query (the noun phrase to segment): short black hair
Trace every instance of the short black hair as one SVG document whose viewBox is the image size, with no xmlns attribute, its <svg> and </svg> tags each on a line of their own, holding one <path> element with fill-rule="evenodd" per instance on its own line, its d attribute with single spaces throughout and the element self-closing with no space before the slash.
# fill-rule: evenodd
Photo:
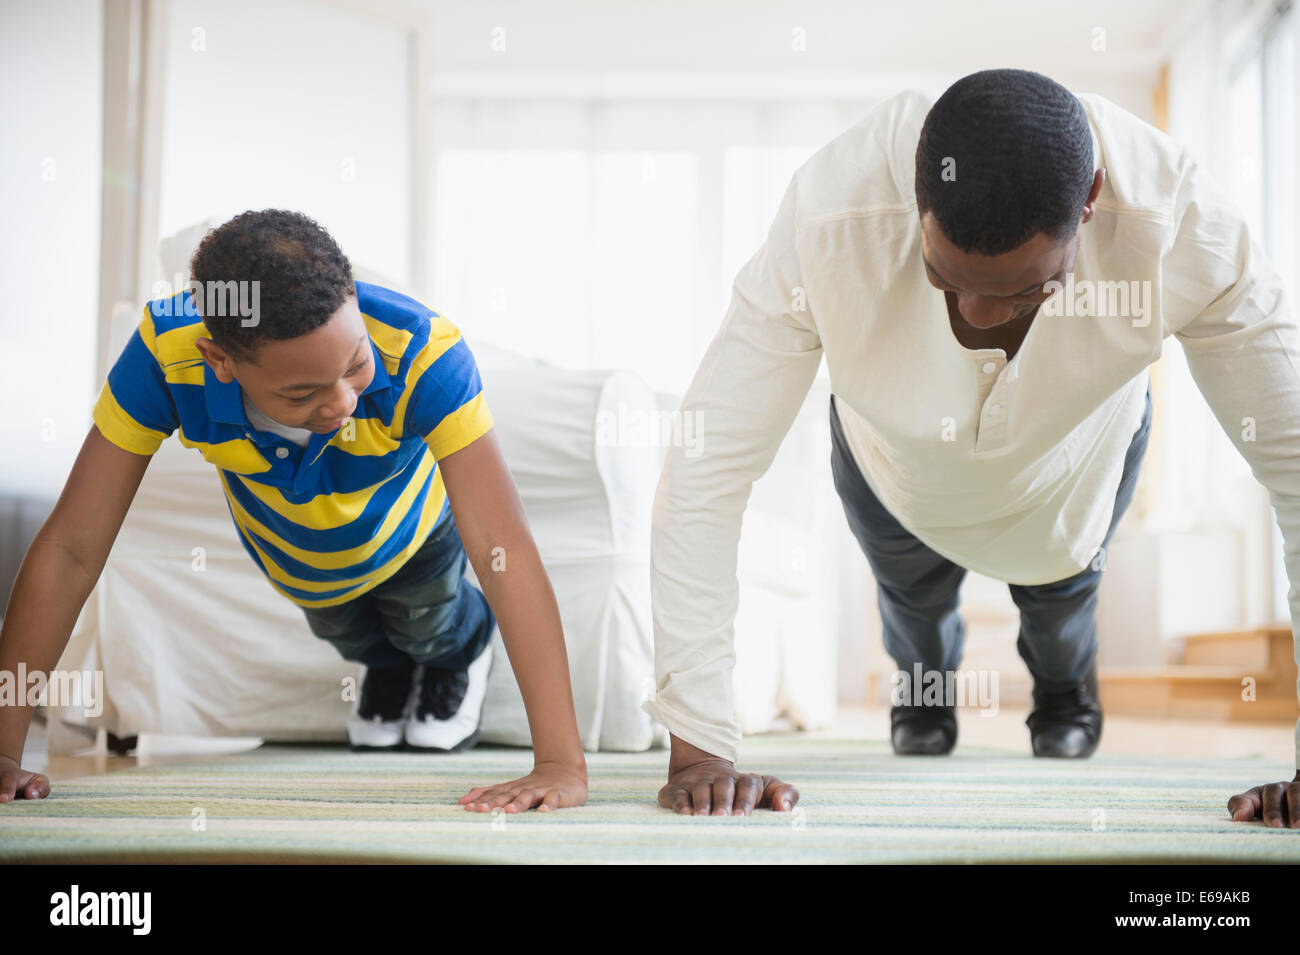
<svg viewBox="0 0 1300 955">
<path fill-rule="evenodd" d="M 933 105 L 922 126 L 915 157 L 915 189 L 919 215 L 931 212 L 946 238 L 964 252 L 993 256 L 1012 250 L 1041 232 L 1057 243 L 1073 237 L 1094 177 L 1091 131 L 1080 101 L 1062 85 L 1039 73 L 1015 69 L 991 69 L 970 74 L 951 85 Z"/>
<path fill-rule="evenodd" d="M 298 337 L 327 323 L 333 313 L 357 290 L 349 261 L 333 237 L 315 221 L 302 213 L 279 209 L 247 210 L 205 235 L 190 261 L 191 282 L 201 290 L 214 287 L 208 283 L 257 282 L 258 321 L 247 325 L 234 315 L 203 316 L 213 342 L 238 361 L 256 364 L 258 344 L 268 339 L 281 340 Z M 203 295 L 195 295 L 195 304 L 202 316 Z"/>
</svg>

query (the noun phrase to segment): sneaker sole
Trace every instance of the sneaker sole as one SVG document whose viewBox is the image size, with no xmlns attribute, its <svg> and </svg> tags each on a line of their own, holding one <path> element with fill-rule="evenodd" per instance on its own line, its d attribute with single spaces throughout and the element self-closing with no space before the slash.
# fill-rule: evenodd
<svg viewBox="0 0 1300 955">
<path fill-rule="evenodd" d="M 349 718 L 347 725 L 349 742 L 353 749 L 390 749 L 400 746 L 403 740 L 404 721 L 376 722 Z"/>
</svg>

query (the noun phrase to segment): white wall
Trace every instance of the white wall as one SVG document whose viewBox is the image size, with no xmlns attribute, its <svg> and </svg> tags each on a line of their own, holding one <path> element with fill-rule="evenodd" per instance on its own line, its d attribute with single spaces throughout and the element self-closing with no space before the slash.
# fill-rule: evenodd
<svg viewBox="0 0 1300 955">
<path fill-rule="evenodd" d="M 72 0 L 28 3 L 6 0 L 0 4 L 0 219 L 0 285 L 5 305 L 0 311 L 0 374 L 8 413 L 0 421 L 0 439 L 6 451 L 0 469 L 0 491 L 55 498 L 90 426 L 90 409 L 99 384 L 94 381 L 99 257 L 102 85 L 101 3 Z"/>
<path fill-rule="evenodd" d="M 404 28 L 366 13 L 359 3 L 356 12 L 305 0 L 172 0 L 167 64 L 159 230 L 162 237 L 212 216 L 223 221 L 246 209 L 283 208 L 304 212 L 325 226 L 352 260 L 406 282 L 410 281 L 411 163 L 409 48 Z"/>
</svg>

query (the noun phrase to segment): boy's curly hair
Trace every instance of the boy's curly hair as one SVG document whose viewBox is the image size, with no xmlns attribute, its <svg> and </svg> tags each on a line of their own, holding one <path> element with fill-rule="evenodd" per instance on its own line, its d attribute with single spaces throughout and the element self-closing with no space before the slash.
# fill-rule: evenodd
<svg viewBox="0 0 1300 955">
<path fill-rule="evenodd" d="M 212 340 L 236 361 L 256 364 L 257 348 L 262 341 L 292 339 L 323 325 L 356 290 L 350 262 L 330 234 L 309 216 L 288 210 L 266 209 L 241 213 L 204 236 L 190 262 L 191 281 L 201 290 L 214 287 L 208 283 L 258 282 L 258 313 L 256 323 L 245 325 L 239 317 L 203 316 Z M 202 316 L 203 295 L 193 295 L 194 304 Z"/>
</svg>

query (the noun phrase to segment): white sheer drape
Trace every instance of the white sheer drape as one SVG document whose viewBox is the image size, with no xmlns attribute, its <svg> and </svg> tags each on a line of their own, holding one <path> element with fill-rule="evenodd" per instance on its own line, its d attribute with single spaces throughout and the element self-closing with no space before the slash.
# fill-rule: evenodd
<svg viewBox="0 0 1300 955">
<path fill-rule="evenodd" d="M 870 102 L 794 104 L 511 99 L 442 99 L 435 107 L 433 133 L 436 162 L 432 286 L 440 309 L 482 338 L 564 365 L 621 367 L 634 370 L 660 390 L 682 392 L 724 314 L 734 274 L 761 244 L 789 177 L 807 157 L 866 113 Z"/>
</svg>

